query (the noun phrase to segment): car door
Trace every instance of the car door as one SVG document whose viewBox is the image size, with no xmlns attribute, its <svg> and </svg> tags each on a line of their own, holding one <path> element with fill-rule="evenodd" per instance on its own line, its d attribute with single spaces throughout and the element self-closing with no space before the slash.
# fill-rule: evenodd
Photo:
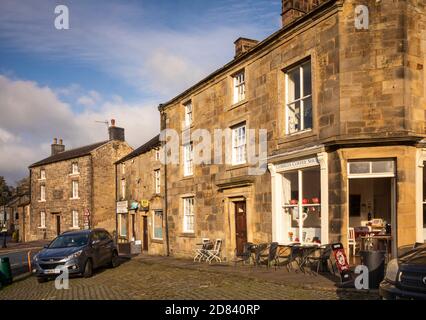
<svg viewBox="0 0 426 320">
<path fill-rule="evenodd" d="M 100 236 L 100 232 L 98 231 L 93 231 L 92 233 L 91 240 L 92 256 L 94 268 L 99 266 L 102 265 L 102 258 L 103 260 L 102 253 L 102 249 Z"/>
<path fill-rule="evenodd" d="M 114 243 L 112 237 L 105 231 L 100 231 L 101 249 L 102 260 L 102 264 L 106 264 L 110 262 L 111 260 Z"/>
</svg>

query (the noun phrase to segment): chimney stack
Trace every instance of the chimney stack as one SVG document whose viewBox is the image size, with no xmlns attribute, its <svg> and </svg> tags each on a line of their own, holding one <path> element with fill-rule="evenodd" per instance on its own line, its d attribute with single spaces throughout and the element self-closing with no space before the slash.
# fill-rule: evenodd
<svg viewBox="0 0 426 320">
<path fill-rule="evenodd" d="M 109 140 L 112 140 L 125 141 L 125 132 L 124 128 L 116 127 L 116 122 L 114 118 L 113 120 L 112 118 L 110 127 L 108 128 L 109 136 Z"/>
<path fill-rule="evenodd" d="M 282 0 L 282 26 L 284 27 L 288 25 L 322 4 L 329 0 Z"/>
<path fill-rule="evenodd" d="M 240 37 L 234 42 L 235 46 L 235 58 L 236 58 L 249 51 L 259 43 L 259 41 Z"/>
<path fill-rule="evenodd" d="M 59 145 L 58 143 L 58 139 L 56 138 L 53 139 L 53 144 L 51 146 L 51 156 L 53 156 L 57 154 L 65 151 L 65 145 L 63 145 L 63 141 L 61 138 L 59 141 Z"/>
</svg>

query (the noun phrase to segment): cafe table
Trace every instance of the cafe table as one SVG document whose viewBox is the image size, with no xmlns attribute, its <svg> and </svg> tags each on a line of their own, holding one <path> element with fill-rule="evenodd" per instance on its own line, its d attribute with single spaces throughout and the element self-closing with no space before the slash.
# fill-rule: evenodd
<svg viewBox="0 0 426 320">
<path fill-rule="evenodd" d="M 375 234 L 377 235 L 362 236 L 361 239 L 362 244 L 361 245 L 362 250 L 370 250 L 367 246 L 366 248 L 366 243 L 370 243 L 372 247 L 373 245 L 373 241 L 376 241 L 385 243 L 386 253 L 386 262 L 389 262 L 390 258 L 391 251 L 392 237 L 391 235 L 385 235 Z"/>
</svg>

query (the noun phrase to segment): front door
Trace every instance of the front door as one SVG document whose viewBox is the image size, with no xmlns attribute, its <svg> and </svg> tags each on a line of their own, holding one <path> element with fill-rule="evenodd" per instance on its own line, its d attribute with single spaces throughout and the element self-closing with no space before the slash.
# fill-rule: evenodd
<svg viewBox="0 0 426 320">
<path fill-rule="evenodd" d="M 61 227 L 60 216 L 58 213 L 56 216 L 56 227 L 57 235 L 60 235 L 61 233 Z"/>
<path fill-rule="evenodd" d="M 244 246 L 247 242 L 247 232 L 246 209 L 246 204 L 245 200 L 240 202 L 235 202 L 235 210 L 236 232 L 236 243 L 237 255 L 241 255 L 244 251 Z"/>
<path fill-rule="evenodd" d="M 148 251 L 148 221 L 147 216 L 143 216 L 143 249 L 144 251 Z"/>
</svg>

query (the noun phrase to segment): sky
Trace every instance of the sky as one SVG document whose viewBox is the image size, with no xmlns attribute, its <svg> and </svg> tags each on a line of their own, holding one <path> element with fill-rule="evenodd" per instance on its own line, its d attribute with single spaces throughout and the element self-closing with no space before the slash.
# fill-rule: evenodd
<svg viewBox="0 0 426 320">
<path fill-rule="evenodd" d="M 61 138 L 68 149 L 108 139 L 106 125 L 101 122 L 116 118 L 117 125 L 125 128 L 127 141 L 135 149 L 159 133 L 159 121 L 158 104 L 167 101 L 233 59 L 234 55 L 234 42 L 239 36 L 262 40 L 280 28 L 281 0 L 138 0 L 60 0 L 0 0 L 0 176 L 4 176 L 11 185 L 28 174 L 28 165 L 50 156 L 50 145 L 54 137 Z M 56 17 L 55 10 L 56 5 L 66 5 L 69 10 L 69 30 L 56 30 L 54 23 Z"/>
</svg>

